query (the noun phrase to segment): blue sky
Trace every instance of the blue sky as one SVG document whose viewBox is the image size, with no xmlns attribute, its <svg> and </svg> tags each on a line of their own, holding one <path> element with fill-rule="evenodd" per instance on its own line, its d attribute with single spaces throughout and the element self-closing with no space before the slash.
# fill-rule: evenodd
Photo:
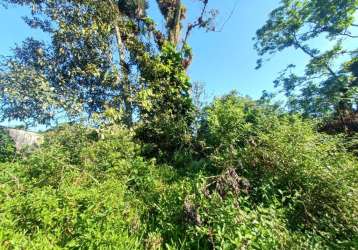
<svg viewBox="0 0 358 250">
<path fill-rule="evenodd" d="M 200 31 L 194 31 L 190 39 L 190 43 L 193 48 L 194 54 L 194 60 L 189 72 L 193 81 L 198 81 L 203 82 L 206 86 L 207 92 L 211 95 L 222 95 L 234 89 L 244 95 L 248 95 L 254 98 L 260 97 L 263 90 L 273 90 L 273 80 L 277 77 L 278 73 L 291 63 L 297 64 L 303 66 L 308 58 L 298 51 L 293 50 L 289 50 L 280 55 L 276 55 L 271 61 L 266 63 L 261 69 L 255 71 L 256 61 L 258 57 L 253 47 L 255 42 L 252 39 L 255 35 L 256 30 L 260 28 L 268 18 L 269 13 L 278 6 L 279 0 L 225 0 L 217 1 L 211 1 L 215 3 L 213 7 L 220 11 L 217 22 L 217 26 L 221 27 L 229 15 L 236 3 L 238 3 L 235 12 L 220 33 L 207 33 Z M 189 0 L 190 3 L 194 2 Z"/>
<path fill-rule="evenodd" d="M 209 97 L 225 94 L 232 90 L 236 90 L 243 95 L 248 95 L 254 98 L 260 97 L 263 90 L 273 91 L 273 81 L 287 65 L 292 63 L 298 66 L 297 70 L 302 71 L 304 66 L 308 59 L 302 52 L 291 49 L 276 55 L 259 70 L 255 70 L 257 55 L 253 47 L 255 42 L 251 39 L 255 36 L 256 30 L 262 26 L 268 18 L 269 13 L 278 6 L 280 0 L 210 0 L 210 7 L 218 9 L 220 13 L 217 19 L 217 26 L 221 27 L 236 5 L 236 10 L 226 24 L 223 30 L 218 33 L 214 32 L 194 31 L 189 40 L 194 52 L 194 59 L 189 71 L 191 79 L 205 84 L 207 93 Z M 29 13 L 29 9 L 21 8 L 11 8 L 7 9 L 0 7 L 0 31 L 2 35 L 0 41 L 0 55 L 11 55 L 11 47 L 30 36 L 46 40 L 46 36 L 39 31 L 31 30 L 24 22 L 21 17 Z M 184 0 L 189 9 L 188 16 L 189 21 L 194 19 L 199 10 L 200 4 L 194 0 Z M 150 0 L 151 5 L 150 14 L 159 17 L 154 0 Z M 322 40 L 316 42 L 316 48 L 323 49 L 330 44 Z M 159 19 L 159 27 L 164 26 Z"/>
</svg>

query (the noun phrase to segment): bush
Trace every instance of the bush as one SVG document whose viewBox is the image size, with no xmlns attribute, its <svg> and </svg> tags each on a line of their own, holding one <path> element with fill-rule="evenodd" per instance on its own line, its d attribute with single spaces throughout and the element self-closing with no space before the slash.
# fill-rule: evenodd
<svg viewBox="0 0 358 250">
<path fill-rule="evenodd" d="M 259 107 L 257 103 L 250 99 L 237 96 L 235 92 L 223 97 L 215 99 L 211 105 L 205 108 L 205 114 L 198 134 L 199 140 L 204 141 L 205 154 L 209 156 L 219 171 L 226 168 L 236 167 L 241 164 L 237 155 L 237 149 L 243 148 L 251 142 L 250 140 L 256 135 L 258 131 L 269 131 L 271 126 L 277 126 L 277 119 L 273 111 Z"/>
<path fill-rule="evenodd" d="M 122 183 L 115 180 L 109 180 L 96 187 L 74 187 L 72 185 L 63 185 L 56 190 L 50 187 L 34 188 L 29 191 L 22 194 L 18 194 L 10 200 L 3 203 L 2 210 L 7 214 L 1 213 L 0 245 L 8 249 L 14 248 L 35 249 L 69 248 L 74 249 L 94 249 L 115 246 L 121 249 L 128 247 L 137 248 L 140 240 L 132 236 L 139 228 L 137 215 L 135 210 L 125 198 L 125 190 Z"/>
<path fill-rule="evenodd" d="M 15 144 L 11 138 L 8 134 L 4 129 L 0 128 L 0 162 L 5 162 L 13 160 L 15 156 L 16 152 Z"/>
<path fill-rule="evenodd" d="M 146 164 L 135 153 L 135 144 L 130 141 L 130 136 L 119 128 L 105 131 L 101 135 L 105 138 L 100 140 L 98 136 L 93 136 L 95 131 L 80 127 L 65 127 L 48 134 L 41 148 L 18 163 L 0 165 L 1 181 L 4 188 L 0 195 L 0 202 L 2 206 L 0 212 L 0 246 L 8 249 L 15 248 L 38 249 L 68 248 L 73 249 L 92 249 L 114 247 L 121 249 L 139 248 L 139 240 L 142 233 L 140 218 L 144 205 L 130 193 L 127 182 L 135 176 L 132 172 Z M 108 160 L 108 164 L 104 166 L 104 159 Z M 117 131 L 114 138 L 112 131 Z"/>
<path fill-rule="evenodd" d="M 273 111 L 269 106 L 261 106 L 250 100 L 232 94 L 223 98 L 215 100 L 213 104 L 207 108 L 207 118 L 203 126 L 202 135 L 210 151 L 210 158 L 213 164 L 219 171 L 230 167 L 235 168 L 238 173 L 248 179 L 251 184 L 251 198 L 257 205 L 264 204 L 270 205 L 275 198 L 282 201 L 288 223 L 288 227 L 296 232 L 300 231 L 315 235 L 326 240 L 326 243 L 337 247 L 349 245 L 353 247 L 357 239 L 358 197 L 358 164 L 356 159 L 343 149 L 340 138 L 325 135 L 315 132 L 315 123 L 308 121 L 303 121 L 300 117 L 283 114 Z"/>
</svg>

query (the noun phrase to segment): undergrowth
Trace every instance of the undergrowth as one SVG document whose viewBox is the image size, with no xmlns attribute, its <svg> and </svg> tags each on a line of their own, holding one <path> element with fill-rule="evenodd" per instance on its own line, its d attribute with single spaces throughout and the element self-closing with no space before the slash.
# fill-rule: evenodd
<svg viewBox="0 0 358 250">
<path fill-rule="evenodd" d="M 0 248 L 5 249 L 329 249 L 356 249 L 358 240 L 358 201 L 357 190 L 358 170 L 356 157 L 345 150 L 341 138 L 318 133 L 314 122 L 286 114 L 272 108 L 235 95 L 228 95 L 215 101 L 205 109 L 200 128 L 192 140 L 193 147 L 196 151 L 192 154 L 177 152 L 175 159 L 167 163 L 160 159 L 142 157 L 143 145 L 135 139 L 135 132 L 117 125 L 104 128 L 92 129 L 77 125 L 66 125 L 46 133 L 44 142 L 39 149 L 14 161 L 4 157 L 0 167 Z"/>
</svg>

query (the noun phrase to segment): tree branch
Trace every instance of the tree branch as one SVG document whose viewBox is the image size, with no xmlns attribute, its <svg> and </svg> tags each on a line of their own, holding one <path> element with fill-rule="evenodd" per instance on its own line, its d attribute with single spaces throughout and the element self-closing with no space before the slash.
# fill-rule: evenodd
<svg viewBox="0 0 358 250">
<path fill-rule="evenodd" d="M 354 35 L 352 35 L 349 33 L 340 33 L 340 35 L 345 36 L 347 36 L 351 38 L 358 38 L 358 36 Z"/>
<path fill-rule="evenodd" d="M 128 80 L 129 70 L 128 65 L 126 61 L 125 54 L 125 50 L 126 50 L 124 42 L 121 35 L 122 35 L 119 27 L 120 17 L 122 14 L 117 4 L 115 4 L 112 0 L 108 0 L 112 8 L 115 13 L 115 21 L 114 25 L 117 49 L 118 53 L 119 61 L 119 65 L 121 69 L 122 77 L 119 74 L 116 79 L 120 87 L 120 91 L 122 92 L 122 96 L 125 109 L 126 113 L 125 121 L 128 126 L 132 126 L 132 104 L 130 100 L 132 93 L 130 82 Z"/>
<path fill-rule="evenodd" d="M 200 15 L 194 23 L 191 23 L 189 24 L 185 34 L 185 36 L 183 40 L 183 49 L 187 41 L 187 40 L 191 32 L 194 28 L 202 26 L 205 22 L 204 19 L 204 15 L 206 11 L 209 0 L 204 0 L 203 5 L 203 7 L 201 11 Z"/>
<path fill-rule="evenodd" d="M 222 32 L 225 26 L 232 17 L 236 10 L 238 5 L 239 1 L 236 1 L 235 4 L 232 9 L 229 15 L 224 22 L 219 30 L 214 31 L 216 32 Z"/>
<path fill-rule="evenodd" d="M 318 60 L 318 57 L 315 55 L 304 46 L 300 44 L 300 43 L 297 39 L 296 35 L 294 33 L 294 45 L 301 49 L 304 53 L 308 55 L 312 58 Z M 333 77 L 339 82 L 341 83 L 341 81 L 337 75 L 331 67 L 326 63 L 325 62 L 324 66 L 332 76 Z"/>
</svg>

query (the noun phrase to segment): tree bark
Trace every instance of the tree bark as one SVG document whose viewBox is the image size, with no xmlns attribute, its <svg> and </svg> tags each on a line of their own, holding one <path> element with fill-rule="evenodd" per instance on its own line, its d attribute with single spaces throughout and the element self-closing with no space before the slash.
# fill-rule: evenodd
<svg viewBox="0 0 358 250">
<path fill-rule="evenodd" d="M 112 0 L 108 0 L 112 8 L 115 12 L 115 17 L 114 24 L 115 34 L 117 46 L 119 62 L 120 69 L 121 69 L 120 73 L 122 73 L 122 78 L 119 74 L 118 79 L 118 83 L 121 87 L 121 94 L 122 96 L 125 115 L 124 120 L 125 124 L 130 128 L 133 124 L 133 108 L 131 100 L 132 92 L 131 85 L 129 79 L 129 70 L 126 63 L 125 52 L 125 47 L 121 34 L 119 26 L 120 18 L 121 13 L 117 5 Z"/>
</svg>

